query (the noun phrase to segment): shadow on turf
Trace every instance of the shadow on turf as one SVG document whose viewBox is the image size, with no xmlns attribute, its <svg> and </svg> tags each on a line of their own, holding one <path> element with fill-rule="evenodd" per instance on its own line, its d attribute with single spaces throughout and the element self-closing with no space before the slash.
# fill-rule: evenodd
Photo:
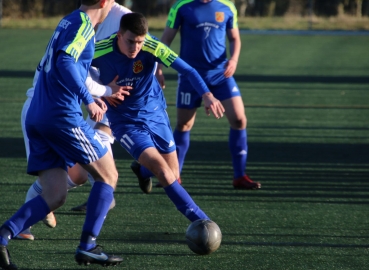
<svg viewBox="0 0 369 270">
<path fill-rule="evenodd" d="M 304 164 L 306 163 L 319 165 L 321 168 L 328 167 L 324 164 L 337 164 L 338 167 L 345 167 L 345 163 L 349 167 L 363 166 L 363 169 L 368 167 L 369 161 L 369 144 L 329 144 L 307 143 L 249 143 L 249 151 L 248 163 L 266 163 L 272 165 L 277 162 L 279 166 L 286 166 L 290 163 L 294 164 L 293 166 L 299 167 L 299 163 Z M 216 163 L 221 162 L 227 165 L 230 161 L 230 155 L 227 142 L 221 141 L 202 142 L 195 141 L 191 142 L 189 151 L 186 157 L 186 164 L 191 162 L 208 163 Z M 22 158 L 26 157 L 23 138 L 0 138 L 0 158 Z M 132 159 L 126 151 L 117 143 L 114 143 L 113 150 L 115 159 Z"/>
<path fill-rule="evenodd" d="M 361 204 L 369 204 L 368 194 L 369 190 L 369 184 L 367 180 L 369 159 L 369 144 L 328 144 L 306 143 L 249 143 L 248 172 L 255 180 L 262 182 L 262 189 L 258 191 L 236 191 L 230 194 L 226 191 L 233 190 L 231 183 L 232 175 L 231 160 L 227 142 L 218 141 L 204 142 L 193 141 L 188 152 L 183 172 L 183 185 L 192 196 L 218 196 L 212 200 L 222 200 L 224 196 L 231 196 L 232 200 L 248 200 L 263 201 L 271 203 L 276 202 L 290 202 L 295 199 L 302 203 Z M 25 158 L 24 142 L 22 138 L 0 138 L 0 158 Z M 125 166 L 124 171 L 131 174 L 127 160 L 132 160 L 128 153 L 116 142 L 113 146 L 114 157 L 117 161 L 117 167 L 123 159 Z M 124 193 L 141 193 L 136 182 L 121 181 L 119 185 Z M 155 188 L 151 196 L 162 196 L 163 192 L 157 192 Z"/>
<path fill-rule="evenodd" d="M 270 82 L 285 83 L 283 82 L 292 83 L 341 83 L 364 84 L 369 84 L 369 76 L 310 76 L 312 75 L 307 76 L 299 75 L 295 76 L 277 75 L 234 75 L 236 81 L 245 82 Z M 0 70 L 0 77 L 9 77 L 13 78 L 22 77 L 28 77 L 32 78 L 34 75 L 34 71 L 20 70 Z M 165 76 L 167 81 L 172 80 L 177 81 L 178 79 L 177 74 L 166 74 Z"/>
</svg>

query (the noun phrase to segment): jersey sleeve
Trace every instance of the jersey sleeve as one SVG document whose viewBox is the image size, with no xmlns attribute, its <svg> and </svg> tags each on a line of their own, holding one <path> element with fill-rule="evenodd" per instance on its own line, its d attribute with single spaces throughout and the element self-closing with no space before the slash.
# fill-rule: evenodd
<svg viewBox="0 0 369 270">
<path fill-rule="evenodd" d="M 108 54 L 113 51 L 113 45 L 116 35 L 115 33 L 108 38 L 95 43 L 95 50 L 93 59 L 91 65 L 99 69 L 100 73 L 100 77 L 99 78 L 102 84 L 105 85 L 109 84 L 114 78 L 116 76 L 116 72 L 112 65 L 107 61 L 103 60 L 104 56 Z"/>
<path fill-rule="evenodd" d="M 102 85 L 100 79 L 99 80 L 100 74 L 98 70 L 98 69 L 94 67 L 90 67 L 85 83 L 86 86 L 91 95 L 99 97 L 104 96 L 111 96 L 112 94 L 112 88 L 106 85 Z"/>
<path fill-rule="evenodd" d="M 178 57 L 178 55 L 167 46 L 163 43 L 159 41 L 154 37 L 148 34 L 147 34 L 145 38 L 144 44 L 141 50 L 151 53 L 158 61 L 162 63 L 167 67 L 171 66 L 171 65 Z"/>
<path fill-rule="evenodd" d="M 182 18 L 179 11 L 180 7 L 181 7 L 185 4 L 194 1 L 192 0 L 186 0 L 182 1 L 177 1 L 171 8 L 169 12 L 166 24 L 167 27 L 175 29 L 178 29 L 182 23 Z"/>
<path fill-rule="evenodd" d="M 93 38 L 95 33 L 92 25 L 89 19 L 85 13 L 81 12 L 80 14 L 81 20 L 81 24 L 72 24 L 66 27 L 75 27 L 74 31 L 68 31 L 68 36 L 64 39 L 66 39 L 65 45 L 59 49 L 64 51 L 68 54 L 72 56 L 75 60 L 77 62 L 81 54 L 85 48 L 88 42 Z M 66 24 L 69 22 L 65 22 Z M 61 25 L 63 24 L 58 24 Z"/>
<path fill-rule="evenodd" d="M 238 28 L 238 15 L 237 10 L 235 6 L 232 2 L 228 1 L 226 5 L 229 7 L 229 14 L 230 12 L 229 18 L 227 22 L 227 29 L 231 29 Z"/>
</svg>

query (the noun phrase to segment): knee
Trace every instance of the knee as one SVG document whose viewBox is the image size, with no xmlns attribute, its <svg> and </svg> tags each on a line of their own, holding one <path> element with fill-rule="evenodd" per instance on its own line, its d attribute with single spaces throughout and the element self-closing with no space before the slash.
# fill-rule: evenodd
<svg viewBox="0 0 369 270">
<path fill-rule="evenodd" d="M 110 172 L 108 178 L 107 176 L 107 180 L 106 183 L 113 187 L 115 189 L 117 185 L 119 175 L 117 171 L 118 170 L 114 170 Z"/>
<path fill-rule="evenodd" d="M 244 117 L 237 118 L 231 121 L 230 122 L 230 126 L 234 129 L 238 130 L 245 129 L 247 125 L 247 120 L 246 116 L 242 116 Z"/>
<path fill-rule="evenodd" d="M 168 184 L 175 180 L 174 178 L 178 179 L 178 176 L 175 176 L 171 170 L 169 169 L 171 168 L 157 168 L 159 169 L 155 170 L 155 175 L 158 179 L 162 179 L 163 180 Z"/>
<path fill-rule="evenodd" d="M 87 172 L 83 172 L 77 175 L 74 175 L 73 179 L 71 176 L 71 178 L 74 184 L 78 185 L 77 186 L 85 184 L 88 178 L 88 176 Z"/>
<path fill-rule="evenodd" d="M 62 206 L 66 201 L 67 193 L 65 192 L 64 194 L 64 192 L 61 194 L 54 194 L 56 193 L 51 194 L 47 194 L 43 195 L 44 200 L 45 200 L 48 205 L 50 209 L 50 211 L 53 211 Z"/>
<path fill-rule="evenodd" d="M 68 169 L 68 174 L 73 183 L 78 186 L 78 185 L 82 185 L 87 181 L 87 177 L 88 175 L 87 171 L 77 164 L 71 168 Z"/>
</svg>

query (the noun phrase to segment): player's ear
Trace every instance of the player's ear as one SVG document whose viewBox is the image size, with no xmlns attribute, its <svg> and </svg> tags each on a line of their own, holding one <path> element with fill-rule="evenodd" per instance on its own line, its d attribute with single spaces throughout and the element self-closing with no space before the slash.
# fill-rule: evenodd
<svg viewBox="0 0 369 270">
<path fill-rule="evenodd" d="M 105 6 L 109 0 L 100 0 L 100 8 L 106 7 Z"/>
</svg>

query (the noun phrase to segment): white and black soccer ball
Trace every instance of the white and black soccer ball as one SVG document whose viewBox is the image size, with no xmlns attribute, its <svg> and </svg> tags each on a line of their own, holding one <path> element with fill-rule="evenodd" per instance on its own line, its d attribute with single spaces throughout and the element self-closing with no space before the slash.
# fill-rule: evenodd
<svg viewBox="0 0 369 270">
<path fill-rule="evenodd" d="M 195 221 L 190 224 L 186 231 L 186 236 L 185 234 L 187 244 L 190 249 L 195 253 L 201 255 L 207 255 L 217 250 L 220 246 L 222 238 L 222 234 L 220 228 L 215 222 L 210 220 L 201 219 Z"/>
</svg>

